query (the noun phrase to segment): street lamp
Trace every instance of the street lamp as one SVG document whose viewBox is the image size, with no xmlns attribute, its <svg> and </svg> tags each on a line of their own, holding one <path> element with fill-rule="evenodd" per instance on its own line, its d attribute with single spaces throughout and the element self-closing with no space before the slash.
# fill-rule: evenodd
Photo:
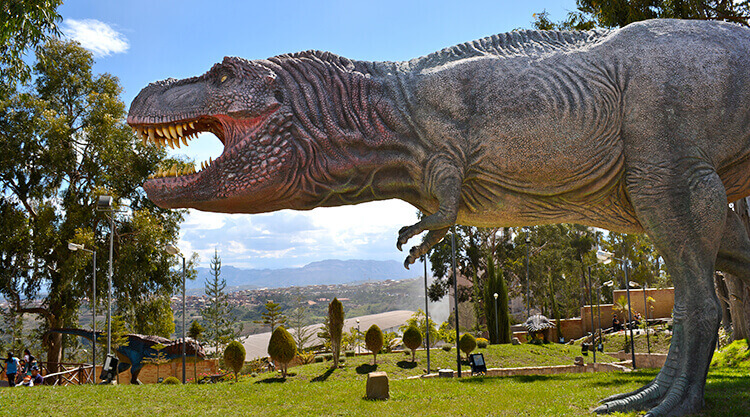
<svg viewBox="0 0 750 417">
<path fill-rule="evenodd" d="M 185 304 L 185 295 L 186 273 L 186 262 L 185 258 L 181 253 L 179 249 L 171 244 L 167 244 L 165 248 L 167 253 L 178 256 L 182 258 L 182 353 L 182 383 L 186 384 L 186 330 L 185 315 L 186 311 Z"/>
<path fill-rule="evenodd" d="M 628 322 L 630 330 L 631 357 L 632 361 L 633 369 L 636 369 L 633 334 L 632 323 L 632 310 L 630 296 L 629 265 L 628 261 L 624 259 L 614 257 L 613 253 L 601 250 L 597 250 L 596 254 L 598 262 L 605 264 L 609 264 L 613 259 L 621 262 L 624 264 L 626 288 L 628 307 L 629 318 Z"/>
<path fill-rule="evenodd" d="M 597 350 L 595 345 L 596 341 L 596 337 L 594 331 L 594 319 L 593 304 L 592 287 L 591 270 L 592 266 L 597 265 L 595 264 L 591 265 L 587 265 L 588 276 L 589 286 L 589 302 L 591 330 L 592 339 L 591 340 L 591 345 L 593 349 L 593 363 L 596 363 L 596 350 Z M 599 323 L 601 326 L 601 322 L 599 319 Z"/>
<path fill-rule="evenodd" d="M 530 317 L 530 294 L 529 271 L 529 252 L 530 240 L 527 228 L 525 237 L 526 255 L 526 284 L 527 306 L 527 317 Z"/>
<path fill-rule="evenodd" d="M 425 323 L 426 327 L 425 331 L 426 337 L 427 363 L 427 374 L 431 373 L 430 372 L 430 331 L 429 308 L 429 302 L 427 280 L 427 259 L 426 255 L 422 255 L 421 259 L 423 263 L 424 267 L 424 275 L 425 297 Z"/>
<path fill-rule="evenodd" d="M 498 306 L 497 304 L 498 294 L 494 292 L 493 297 L 494 297 L 495 309 L 496 334 L 495 343 L 499 343 L 499 325 L 498 310 Z"/>
<path fill-rule="evenodd" d="M 456 336 L 457 364 L 457 375 L 460 379 L 462 373 L 461 368 L 460 332 L 459 325 L 459 303 L 457 282 L 458 278 L 456 270 L 455 241 L 455 225 L 453 225 L 451 232 L 451 250 L 452 272 L 454 292 L 455 314 Z"/>
<path fill-rule="evenodd" d="M 108 305 L 107 320 L 107 356 L 111 355 L 111 298 L 112 286 L 113 264 L 113 248 L 114 226 L 114 218 L 113 197 L 111 196 L 103 195 L 98 197 L 96 208 L 97 211 L 109 211 L 110 229 L 109 261 L 108 272 L 108 284 L 107 301 Z"/>
<path fill-rule="evenodd" d="M 645 315 L 644 322 L 644 329 L 646 333 L 648 354 L 650 355 L 650 340 L 648 324 L 648 309 L 646 291 L 646 284 L 645 281 L 642 288 L 644 303 L 644 311 Z M 630 282 L 630 286 L 631 285 L 637 288 L 641 286 L 638 283 Z"/>
<path fill-rule="evenodd" d="M 92 328 L 93 332 L 92 345 L 92 364 L 93 368 L 91 374 L 92 383 L 95 383 L 96 361 L 96 337 L 97 339 L 96 330 L 96 251 L 87 249 L 81 244 L 77 244 L 69 241 L 68 245 L 68 249 L 72 251 L 77 251 L 79 250 L 91 253 L 93 261 L 93 271 L 92 294 L 91 302 L 92 314 Z"/>
<path fill-rule="evenodd" d="M 360 351 L 360 345 L 359 341 L 360 333 L 360 319 L 356 319 L 357 329 L 357 336 L 355 341 L 357 346 L 357 352 L 359 355 Z"/>
</svg>

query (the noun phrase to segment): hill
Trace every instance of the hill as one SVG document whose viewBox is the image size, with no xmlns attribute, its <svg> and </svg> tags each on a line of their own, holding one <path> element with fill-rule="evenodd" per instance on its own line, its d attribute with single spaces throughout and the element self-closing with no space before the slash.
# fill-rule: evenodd
<svg viewBox="0 0 750 417">
<path fill-rule="evenodd" d="M 332 285 L 358 282 L 407 279 L 421 276 L 418 271 L 411 271 L 404 269 L 403 265 L 397 261 L 353 260 L 325 260 L 308 264 L 302 267 L 277 269 L 242 269 L 227 265 L 222 266 L 221 275 L 227 282 L 227 287 L 233 290 L 260 288 L 278 288 L 294 286 L 319 285 Z M 203 288 L 206 279 L 210 277 L 210 268 L 197 268 L 198 274 L 198 279 L 187 283 L 187 288 Z"/>
</svg>

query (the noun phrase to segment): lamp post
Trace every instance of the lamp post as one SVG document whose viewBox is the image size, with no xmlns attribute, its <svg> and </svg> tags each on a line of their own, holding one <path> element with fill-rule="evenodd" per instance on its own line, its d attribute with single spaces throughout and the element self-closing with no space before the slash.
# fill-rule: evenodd
<svg viewBox="0 0 750 417">
<path fill-rule="evenodd" d="M 593 353 L 593 363 L 596 363 L 596 347 L 594 346 L 596 337 L 594 331 L 594 320 L 593 305 L 592 290 L 591 269 L 592 265 L 588 265 L 587 268 L 588 272 L 589 290 L 589 304 L 591 323 L 591 329 Z"/>
<path fill-rule="evenodd" d="M 642 288 L 644 303 L 644 312 L 645 316 L 644 321 L 644 329 L 646 333 L 647 343 L 647 351 L 650 356 L 650 339 L 648 329 L 648 309 L 646 291 L 646 286 L 645 282 Z M 630 284 L 636 288 L 640 286 L 637 282 L 630 282 Z"/>
<path fill-rule="evenodd" d="M 430 330 L 429 307 L 429 302 L 427 280 L 427 260 L 426 255 L 422 255 L 422 260 L 424 267 L 424 275 L 425 297 L 425 323 L 426 327 L 425 331 L 426 337 L 427 363 L 427 374 L 431 373 L 430 372 Z"/>
<path fill-rule="evenodd" d="M 498 297 L 498 293 L 494 293 L 493 295 L 494 299 L 495 309 L 496 334 L 495 343 L 499 343 L 499 327 L 498 306 L 497 301 Z"/>
<path fill-rule="evenodd" d="M 628 310 L 629 318 L 628 322 L 630 330 L 631 357 L 632 361 L 633 369 L 636 369 L 633 334 L 632 323 L 632 312 L 630 296 L 629 265 L 627 260 L 614 257 L 613 253 L 601 250 L 597 250 L 596 256 L 599 262 L 605 264 L 605 265 L 609 263 L 613 260 L 618 260 L 624 264 L 627 299 L 628 303 Z"/>
<path fill-rule="evenodd" d="M 96 361 L 96 284 L 96 251 L 87 249 L 83 245 L 70 242 L 68 244 L 68 249 L 72 251 L 77 251 L 79 250 L 91 253 L 93 261 L 93 269 L 92 292 L 91 302 L 92 316 L 92 329 L 93 333 L 92 344 L 92 364 L 93 368 L 91 374 L 91 378 L 92 384 L 95 383 Z"/>
<path fill-rule="evenodd" d="M 107 355 L 111 355 L 111 298 L 112 286 L 113 264 L 113 247 L 114 225 L 114 210 L 112 206 L 113 202 L 113 197 L 111 196 L 103 195 L 98 198 L 96 210 L 101 211 L 109 211 L 110 229 L 109 261 L 108 270 L 108 281 L 107 302 L 108 306 L 107 317 Z"/>
<path fill-rule="evenodd" d="M 360 345 L 359 341 L 360 333 L 360 319 L 356 319 L 357 329 L 357 336 L 356 340 L 357 348 L 357 352 L 359 355 L 360 351 Z"/>
<path fill-rule="evenodd" d="M 182 349 L 181 353 L 182 359 L 182 383 L 186 384 L 186 327 L 185 316 L 186 312 L 185 303 L 186 298 L 185 294 L 186 274 L 186 261 L 184 256 L 183 256 L 178 248 L 168 243 L 165 248 L 168 254 L 179 256 L 182 260 Z"/>
<path fill-rule="evenodd" d="M 452 273 L 454 284 L 455 319 L 456 331 L 457 368 L 457 374 L 460 379 L 461 375 L 461 366 L 459 325 L 459 303 L 457 285 L 456 261 L 455 250 L 455 225 L 452 226 L 451 241 L 452 267 Z"/>
</svg>

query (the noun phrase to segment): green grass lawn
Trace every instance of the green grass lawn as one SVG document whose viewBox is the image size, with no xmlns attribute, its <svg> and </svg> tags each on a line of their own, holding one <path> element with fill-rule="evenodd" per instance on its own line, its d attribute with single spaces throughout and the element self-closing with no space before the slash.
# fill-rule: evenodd
<svg viewBox="0 0 750 417">
<path fill-rule="evenodd" d="M 405 369 L 398 366 L 408 358 L 401 354 L 379 355 L 378 370 L 385 370 L 390 376 L 391 399 L 387 401 L 369 401 L 364 399 L 366 375 L 356 371 L 372 357 L 349 357 L 343 368 L 329 371 L 329 363 L 319 363 L 290 369 L 296 374 L 284 380 L 269 374 L 242 378 L 239 383 L 223 383 L 211 385 L 81 386 L 0 389 L 0 402 L 11 415 L 93 416 L 104 415 L 118 416 L 211 415 L 298 416 L 314 415 L 335 416 L 541 416 L 586 416 L 598 400 L 609 395 L 638 388 L 656 376 L 656 370 L 642 370 L 631 373 L 568 374 L 551 376 L 497 377 L 472 377 L 460 379 L 407 379 L 403 378 L 419 368 Z M 750 404 L 750 377 L 746 369 L 725 367 L 712 370 L 709 374 L 706 396 L 706 408 L 700 416 L 723 417 L 747 415 Z M 534 358 L 543 361 L 568 363 L 565 352 L 572 354 L 576 351 L 559 345 L 525 346 L 496 346 L 481 350 L 488 359 L 500 361 L 512 349 L 517 349 L 514 359 L 507 359 L 513 366 L 526 364 Z M 435 355 L 436 364 L 455 367 L 455 350 L 448 353 L 441 351 Z M 419 356 L 418 367 L 423 366 L 423 357 Z M 618 416 L 636 416 L 632 413 Z"/>
</svg>

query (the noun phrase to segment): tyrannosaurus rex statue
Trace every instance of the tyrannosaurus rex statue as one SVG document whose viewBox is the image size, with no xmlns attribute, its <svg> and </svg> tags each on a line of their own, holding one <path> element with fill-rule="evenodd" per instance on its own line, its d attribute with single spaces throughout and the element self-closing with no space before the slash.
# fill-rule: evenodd
<svg viewBox="0 0 750 417">
<path fill-rule="evenodd" d="M 327 52 L 310 51 L 251 61 L 229 57 L 202 76 L 181 80 L 169 79 L 146 86 L 133 101 L 127 121 L 146 144 L 179 146 L 200 132 L 213 132 L 224 144 L 223 155 L 197 169 L 174 167 L 157 173 L 143 185 L 150 199 L 164 208 L 191 207 L 206 211 L 252 213 L 342 205 L 395 198 L 411 203 L 427 216 L 398 232 L 398 248 L 423 230 L 428 232 L 423 242 L 412 249 L 404 264 L 409 265 L 440 240 L 454 223 L 479 226 L 519 226 L 571 222 L 629 233 L 647 233 L 663 256 L 675 285 L 674 334 L 667 361 L 655 380 L 638 390 L 606 399 L 596 412 L 649 408 L 649 416 L 679 416 L 702 408 L 705 382 L 721 315 L 712 280 L 715 267 L 747 279 L 750 274 L 750 240 L 727 202 L 750 195 L 750 29 L 727 23 L 652 19 L 617 30 L 580 32 L 516 31 L 462 44 L 408 62 L 367 62 L 350 60 Z"/>
<path fill-rule="evenodd" d="M 130 367 L 131 377 L 131 384 L 141 384 L 137 377 L 148 359 L 156 359 L 160 352 L 165 360 L 181 358 L 183 340 L 172 340 L 157 336 L 134 334 L 125 335 L 127 342 L 115 348 L 119 361 L 117 373 L 122 373 Z M 206 356 L 205 351 L 197 341 L 187 338 L 185 348 L 187 357 L 196 357 L 203 360 Z M 69 328 L 49 329 L 48 333 L 59 333 L 80 336 L 92 341 L 95 333 L 89 330 Z M 97 341 L 101 343 L 104 333 L 96 332 Z M 158 350 L 153 347 L 160 343 L 164 348 Z"/>
</svg>

